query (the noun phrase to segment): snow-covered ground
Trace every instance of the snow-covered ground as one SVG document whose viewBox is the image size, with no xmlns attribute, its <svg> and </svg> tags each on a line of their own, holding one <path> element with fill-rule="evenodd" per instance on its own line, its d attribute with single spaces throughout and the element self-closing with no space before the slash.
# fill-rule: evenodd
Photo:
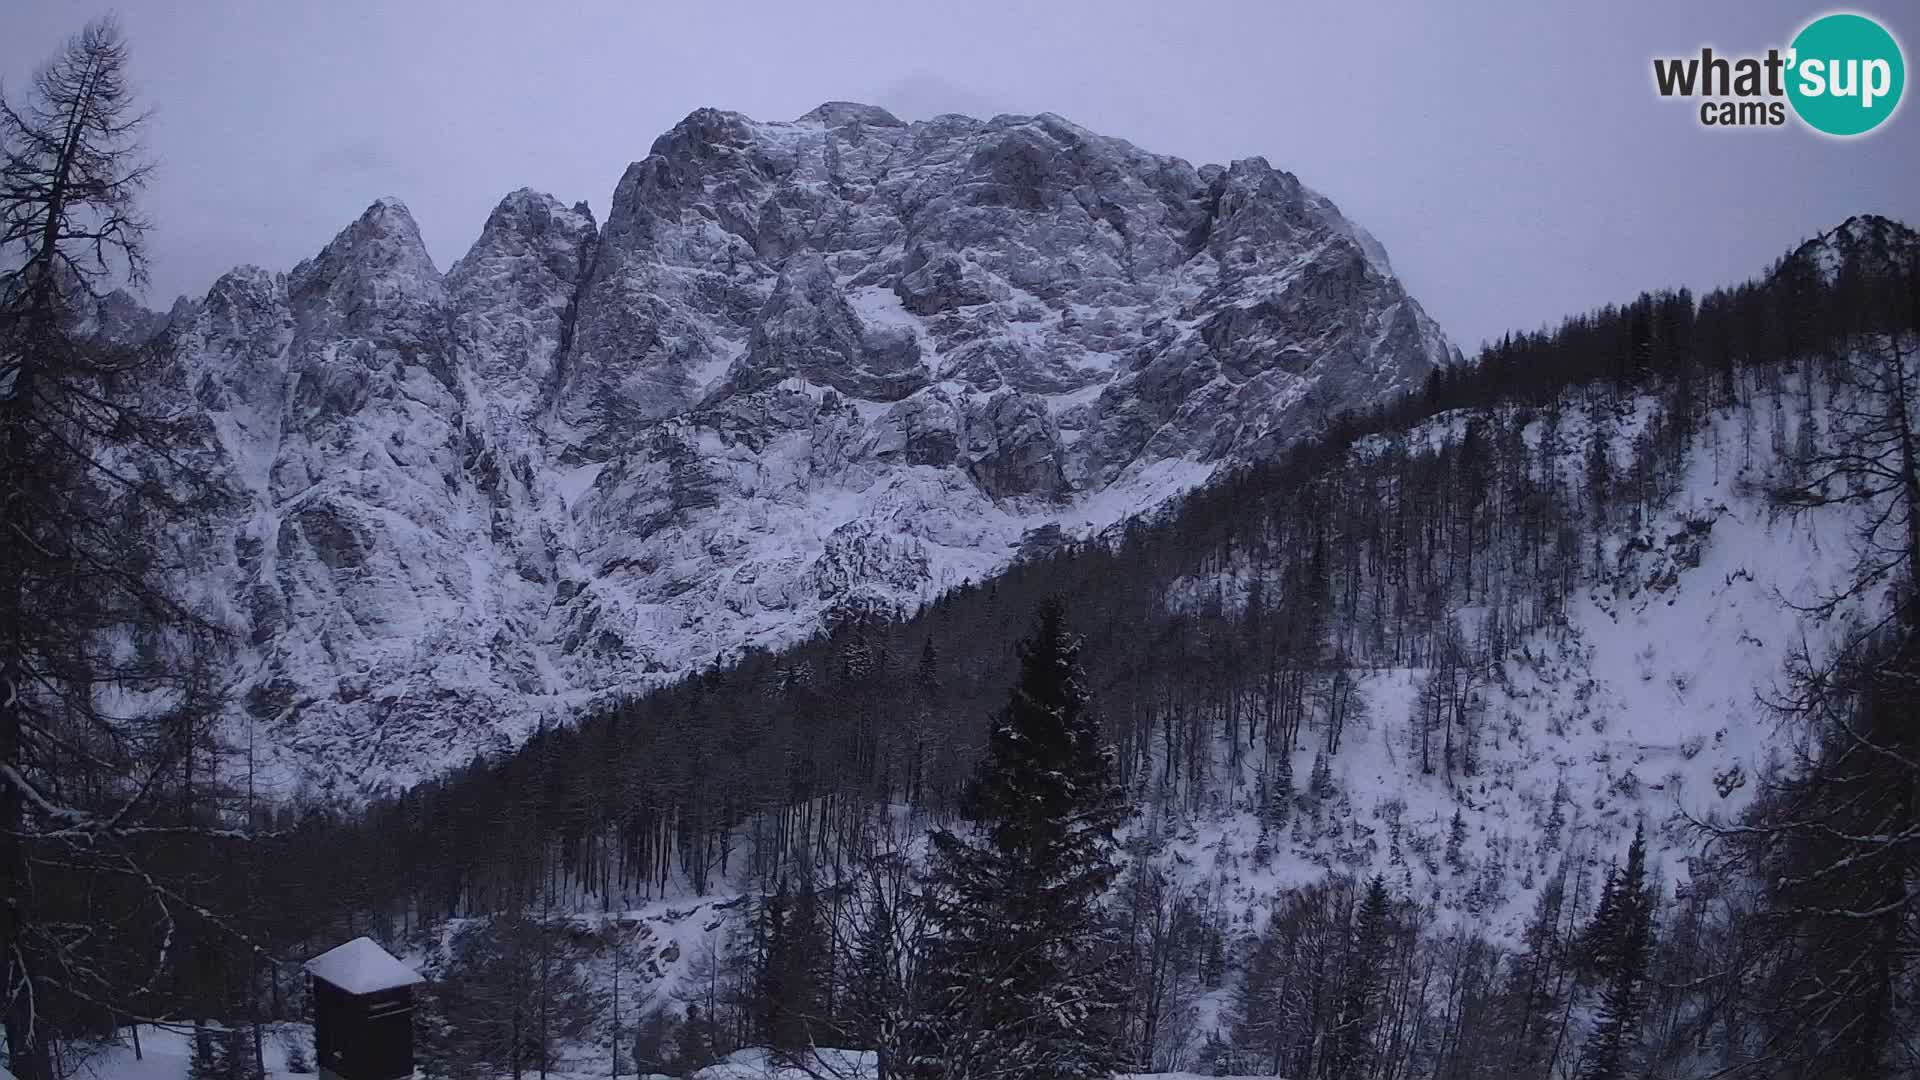
<svg viewBox="0 0 1920 1080">
<path fill-rule="evenodd" d="M 191 1027 L 140 1025 L 138 1032 L 139 1052 L 136 1056 L 134 1030 L 123 1029 L 118 1040 L 85 1046 L 65 1046 L 71 1076 L 101 1080 L 186 1080 L 192 1053 L 193 1032 Z M 311 1026 L 297 1023 L 276 1023 L 267 1027 L 260 1049 L 269 1080 L 314 1080 Z M 306 1072 L 294 1072 L 288 1068 L 290 1056 L 304 1060 Z M 250 1054 L 253 1046 L 249 1038 L 247 1048 Z"/>
<path fill-rule="evenodd" d="M 876 1080 L 876 1056 L 871 1051 L 819 1048 L 802 1061 L 786 1064 L 762 1048 L 745 1048 L 691 1074 L 686 1080 Z M 75 1075 L 100 1080 L 186 1080 L 191 1052 L 191 1030 L 142 1026 L 140 1030 L 142 1057 L 135 1058 L 130 1031 L 118 1043 L 100 1045 L 84 1059 Z M 311 1030 L 306 1025 L 277 1025 L 263 1047 L 269 1080 L 313 1080 L 317 1073 L 292 1073 L 286 1070 L 286 1047 L 292 1039 L 307 1039 L 306 1053 L 311 1060 Z M 548 1070 L 548 1080 L 606 1080 L 611 1074 L 604 1061 L 599 1068 L 587 1069 L 583 1061 L 578 1068 Z M 1197 1073 L 1134 1074 L 1122 1080 L 1203 1080 Z M 665 1080 L 658 1074 L 621 1073 L 636 1080 Z M 13 1080 L 10 1074 L 0 1066 L 0 1080 Z"/>
<path fill-rule="evenodd" d="M 731 1054 L 715 1064 L 694 1072 L 688 1080 L 870 1080 L 877 1075 L 876 1056 L 873 1052 L 827 1048 L 819 1048 L 802 1061 L 789 1064 L 781 1062 L 763 1048 L 747 1048 Z"/>
</svg>

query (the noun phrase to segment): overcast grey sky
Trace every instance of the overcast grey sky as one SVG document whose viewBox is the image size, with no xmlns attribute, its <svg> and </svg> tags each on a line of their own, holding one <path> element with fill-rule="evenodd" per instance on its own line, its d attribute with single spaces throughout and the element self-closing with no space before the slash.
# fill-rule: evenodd
<svg viewBox="0 0 1920 1080">
<path fill-rule="evenodd" d="M 1324 192 L 1383 241 L 1407 285 L 1461 347 L 1665 284 L 1708 288 L 1752 275 L 1794 242 L 1865 210 L 1920 223 L 1920 113 L 1910 102 L 1875 135 L 1850 142 L 1826 140 L 1798 128 L 1709 132 L 1687 104 L 1655 98 L 1649 73 L 1652 56 L 1779 46 L 1824 5 L 1752 0 L 1623 3 L 1120 0 L 987 2 L 749 2 L 535 4 L 492 0 L 167 3 L 133 0 L 117 7 L 133 45 L 135 82 L 157 112 L 148 141 L 163 165 L 146 203 L 157 225 L 150 305 L 204 290 L 224 270 L 243 261 L 283 270 L 313 253 L 379 195 L 397 195 L 411 207 L 441 268 L 463 254 L 501 194 L 523 185 L 590 202 L 601 221 L 622 168 L 694 107 L 712 105 L 787 120 L 828 99 L 879 102 L 909 120 L 941 113 L 1056 112 L 1089 128 L 1202 164 L 1258 154 Z M 72 0 L 8 0 L 0 19 L 0 75 L 10 93 L 86 18 L 107 9 Z M 1887 0 L 1852 8 L 1881 18 L 1915 56 L 1920 9 Z"/>
</svg>

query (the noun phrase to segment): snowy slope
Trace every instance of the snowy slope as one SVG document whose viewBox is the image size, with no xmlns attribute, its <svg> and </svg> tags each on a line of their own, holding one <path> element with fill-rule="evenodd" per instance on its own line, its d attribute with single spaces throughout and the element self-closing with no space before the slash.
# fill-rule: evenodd
<svg viewBox="0 0 1920 1080">
<path fill-rule="evenodd" d="M 1588 890 L 1625 849 L 1637 822 L 1649 828 L 1651 865 L 1671 892 L 1702 842 L 1687 820 L 1729 819 L 1745 807 L 1769 768 L 1790 763 L 1794 736 L 1764 704 L 1781 685 L 1790 652 L 1805 645 L 1817 658 L 1883 597 L 1864 596 L 1837 619 L 1820 619 L 1796 610 L 1831 594 L 1846 580 L 1859 509 L 1827 508 L 1791 521 L 1771 509 L 1763 492 L 1782 466 L 1766 446 L 1775 407 L 1787 433 L 1798 428 L 1793 406 L 1756 397 L 1753 414 L 1721 413 L 1695 441 L 1677 497 L 1644 524 L 1614 526 L 1602 540 L 1604 578 L 1585 583 L 1569 605 L 1565 624 L 1512 640 L 1497 678 L 1486 687 L 1477 774 L 1423 774 L 1413 740 L 1414 699 L 1421 669 L 1355 670 L 1368 707 L 1359 731 L 1349 730 L 1331 764 L 1337 794 L 1319 805 L 1303 798 L 1268 867 L 1257 866 L 1254 765 L 1218 795 L 1214 812 L 1178 822 L 1165 862 L 1192 887 L 1219 889 L 1249 911 L 1277 889 L 1317 880 L 1329 870 L 1385 875 L 1397 894 L 1514 942 L 1540 886 L 1564 858 L 1588 867 Z M 1562 428 L 1563 475 L 1578 480 L 1587 441 L 1585 413 L 1569 406 Z M 1623 404 L 1611 437 L 1620 462 L 1654 403 L 1643 398 Z M 1400 439 L 1430 446 L 1464 429 L 1464 415 L 1442 415 Z M 1467 824 L 1464 867 L 1449 866 L 1444 853 L 1456 810 Z M 1294 755 L 1294 774 L 1304 788 L 1315 753 Z M 1457 613 L 1470 635 L 1475 611 Z M 1525 433 L 1538 446 L 1538 422 Z"/>
</svg>

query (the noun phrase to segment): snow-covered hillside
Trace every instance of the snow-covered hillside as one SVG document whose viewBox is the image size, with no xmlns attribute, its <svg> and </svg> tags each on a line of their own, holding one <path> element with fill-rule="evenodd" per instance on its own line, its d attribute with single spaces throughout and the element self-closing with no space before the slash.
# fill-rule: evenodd
<svg viewBox="0 0 1920 1080">
<path fill-rule="evenodd" d="M 1247 808 L 1257 779 L 1245 773 L 1214 815 L 1180 825 L 1175 858 L 1196 882 L 1220 877 L 1246 904 L 1334 869 L 1386 874 L 1401 894 L 1511 937 L 1532 905 L 1534 884 L 1566 853 L 1606 863 L 1623 853 L 1637 821 L 1648 824 L 1668 884 L 1686 877 L 1685 857 L 1699 847 L 1686 819 L 1729 818 L 1745 808 L 1757 778 L 1791 751 L 1767 702 L 1782 682 L 1789 654 L 1804 645 L 1817 657 L 1838 641 L 1844 624 L 1797 611 L 1838 590 L 1847 580 L 1856 513 L 1832 507 L 1791 521 L 1771 506 L 1765 490 L 1781 476 L 1766 442 L 1772 404 L 1760 399 L 1757 416 L 1724 411 L 1697 437 L 1678 496 L 1654 516 L 1609 530 L 1599 545 L 1606 578 L 1580 586 L 1561 625 L 1511 640 L 1495 678 L 1482 689 L 1474 775 L 1423 774 L 1414 726 L 1416 689 L 1425 669 L 1355 670 L 1366 716 L 1329 762 L 1338 795 L 1295 820 L 1268 869 L 1253 867 L 1259 824 Z M 1586 412 L 1569 408 L 1560 427 L 1561 469 L 1578 484 L 1588 441 Z M 1625 461 L 1653 402 L 1642 399 L 1621 404 L 1611 435 L 1616 458 Z M 1460 437 L 1466 416 L 1447 413 L 1404 437 L 1415 444 Z M 1443 855 L 1456 809 L 1468 826 L 1463 869 L 1450 866 Z M 1315 754 L 1297 750 L 1293 770 L 1304 787 Z M 1456 612 L 1469 641 L 1480 611 Z M 1525 431 L 1530 446 L 1539 446 L 1539 420 Z M 1355 452 L 1379 450 L 1379 439 Z"/>
</svg>

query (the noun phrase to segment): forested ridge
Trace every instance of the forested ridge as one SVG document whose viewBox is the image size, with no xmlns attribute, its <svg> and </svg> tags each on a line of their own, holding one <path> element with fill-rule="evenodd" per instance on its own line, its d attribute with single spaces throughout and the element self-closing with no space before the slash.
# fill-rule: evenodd
<svg viewBox="0 0 1920 1080">
<path fill-rule="evenodd" d="M 126 545 L 132 523 L 173 520 L 188 537 L 205 501 L 164 403 L 142 392 L 168 363 L 168 335 L 134 348 L 89 333 L 87 315 L 115 273 L 141 270 L 137 117 L 117 79 L 125 46 L 109 22 L 79 36 L 5 125 L 4 400 L 0 400 L 0 678 L 0 865 L 7 879 L 5 1021 L 11 1070 L 25 1080 L 71 1075 L 94 1045 L 140 1020 L 194 1024 L 197 1080 L 258 1075 L 262 1026 L 302 1013 L 297 960 L 363 932 L 428 961 L 420 1062 L 434 1076 L 691 1071 L 749 1045 L 801 1062 L 819 1045 L 870 1049 L 883 1076 L 1085 1078 L 1149 1069 L 1295 1077 L 1912 1076 L 1920 833 L 1914 585 L 1920 550 L 1920 238 L 1885 218 L 1857 217 L 1794 250 L 1759 280 L 1702 296 L 1666 290 L 1494 343 L 1410 397 L 1352 416 L 1155 514 L 1085 540 L 1035 533 L 1012 568 L 896 621 L 850 611 L 810 642 L 746 657 L 534 735 L 525 745 L 363 808 L 263 798 L 253 785 L 251 729 L 225 725 L 208 673 L 221 635 L 177 599 L 177 550 Z M 1845 522 L 1845 544 L 1821 549 L 1839 584 L 1792 605 L 1827 634 L 1794 650 L 1751 708 L 1782 736 L 1764 774 L 1716 773 L 1727 815 L 1655 812 L 1651 778 L 1592 754 L 1545 797 L 1497 829 L 1485 819 L 1517 780 L 1514 747 L 1601 730 L 1570 619 L 1593 604 L 1664 603 L 1726 517 L 1680 500 L 1691 475 L 1723 473 L 1787 529 Z M 701 926 L 691 945 L 635 951 L 648 921 Z M 1399 771 L 1370 783 L 1345 767 L 1362 744 Z"/>
</svg>

